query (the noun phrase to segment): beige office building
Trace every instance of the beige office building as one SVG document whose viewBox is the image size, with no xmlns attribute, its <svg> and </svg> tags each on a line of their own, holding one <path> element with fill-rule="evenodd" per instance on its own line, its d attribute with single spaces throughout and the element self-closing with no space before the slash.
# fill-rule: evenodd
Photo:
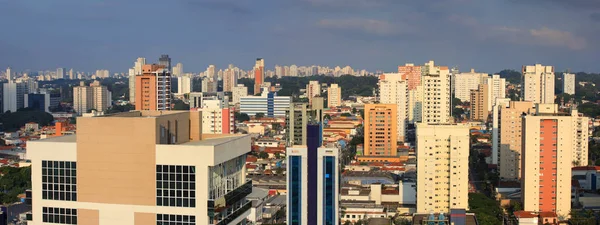
<svg viewBox="0 0 600 225">
<path fill-rule="evenodd" d="M 341 106 L 342 102 L 341 87 L 338 86 L 338 84 L 331 84 L 327 91 L 328 93 L 327 99 L 328 101 L 328 107 L 331 108 Z"/>
<path fill-rule="evenodd" d="M 477 90 L 480 84 L 484 84 L 487 80 L 489 78 L 487 73 L 478 73 L 473 69 L 471 69 L 470 72 L 456 74 L 453 78 L 454 80 L 453 87 L 455 98 L 457 98 L 464 102 L 470 101 L 470 94 L 472 90 Z"/>
<path fill-rule="evenodd" d="M 417 213 L 449 213 L 451 209 L 468 209 L 468 196 L 469 172 L 468 168 L 469 162 L 469 149 L 470 145 L 469 128 L 467 125 L 459 124 L 431 124 L 419 123 L 416 128 L 417 178 Z"/>
<path fill-rule="evenodd" d="M 544 66 L 540 64 L 536 64 L 532 66 L 523 66 L 522 71 L 522 96 L 524 101 L 530 101 L 534 103 L 550 104 L 554 104 L 554 92 L 555 84 L 554 80 L 555 76 L 553 66 Z"/>
<path fill-rule="evenodd" d="M 380 93 L 379 97 L 380 99 L 380 103 L 387 104 L 393 104 L 397 107 L 395 120 L 397 129 L 397 140 L 404 142 L 405 140 L 406 133 L 408 121 L 408 97 L 408 84 L 407 80 L 402 77 L 400 73 L 388 73 L 379 76 L 379 89 Z"/>
<path fill-rule="evenodd" d="M 79 86 L 73 88 L 73 104 L 75 112 L 79 115 L 86 113 L 90 110 L 94 109 L 100 112 L 103 112 L 111 106 L 112 95 L 108 90 L 106 86 L 101 86 L 99 81 L 92 82 L 89 86 L 85 86 L 85 82 L 81 81 Z"/>
<path fill-rule="evenodd" d="M 450 76 L 448 67 L 444 66 L 435 66 L 433 61 L 430 61 L 423 66 L 422 82 L 423 86 L 421 123 L 447 123 L 451 121 L 451 109 L 450 100 L 451 95 L 450 90 Z"/>
<path fill-rule="evenodd" d="M 28 224 L 109 224 L 113 225 L 182 224 L 239 224 L 249 215 L 251 203 L 245 200 L 252 188 L 251 181 L 246 181 L 245 168 L 245 157 L 250 148 L 250 136 L 244 135 L 214 136 L 210 140 L 201 136 L 201 113 L 185 111 L 133 111 L 101 117 L 77 118 L 78 134 L 28 142 L 28 152 L 32 165 L 32 220 Z"/>
<path fill-rule="evenodd" d="M 558 106 L 554 104 L 540 104 L 536 106 L 536 111 L 535 115 L 524 115 L 522 131 L 524 141 L 522 147 L 523 154 L 522 163 L 522 182 L 521 182 L 523 206 L 525 211 L 540 212 L 554 212 L 560 217 L 567 217 L 571 209 L 571 170 L 574 157 L 575 136 L 571 135 L 577 128 L 576 116 L 572 116 L 568 114 L 563 114 L 558 112 Z M 576 111 L 572 113 L 577 115 Z"/>
<path fill-rule="evenodd" d="M 488 85 L 484 84 L 480 84 L 477 90 L 470 90 L 470 111 L 471 109 L 470 115 L 470 119 L 474 121 L 481 121 L 486 122 L 490 111 L 488 107 L 489 95 L 488 89 Z"/>
<path fill-rule="evenodd" d="M 519 180 L 521 176 L 521 161 L 522 131 L 522 115 L 532 113 L 534 105 L 532 102 L 527 102 L 511 101 L 508 105 L 508 107 L 499 107 L 499 122 L 498 126 L 499 132 L 499 162 L 498 166 L 500 179 L 505 180 Z"/>
</svg>

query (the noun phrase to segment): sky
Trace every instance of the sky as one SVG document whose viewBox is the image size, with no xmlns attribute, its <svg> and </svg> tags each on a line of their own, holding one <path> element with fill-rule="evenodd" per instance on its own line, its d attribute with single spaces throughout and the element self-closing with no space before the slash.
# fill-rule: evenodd
<svg viewBox="0 0 600 225">
<path fill-rule="evenodd" d="M 210 63 L 224 69 L 230 62 L 244 69 L 250 69 L 257 57 L 265 58 L 267 68 L 272 69 L 274 65 L 350 65 L 354 68 L 392 72 L 397 71 L 397 66 L 407 63 L 421 64 L 434 59 L 438 65 L 457 66 L 464 72 L 474 67 L 477 71 L 494 73 L 506 68 L 520 70 L 521 66 L 539 63 L 555 66 L 557 71 L 573 71 L 600 72 L 600 0 L 84 0 L 0 0 L 0 68 L 12 67 L 17 71 L 54 69 L 58 67 L 73 68 L 78 71 L 93 71 L 97 69 L 108 69 L 112 72 L 127 72 L 137 57 L 145 57 L 148 62 L 157 62 L 161 54 L 170 54 L 173 64 L 183 62 L 185 72 L 203 72 Z"/>
</svg>

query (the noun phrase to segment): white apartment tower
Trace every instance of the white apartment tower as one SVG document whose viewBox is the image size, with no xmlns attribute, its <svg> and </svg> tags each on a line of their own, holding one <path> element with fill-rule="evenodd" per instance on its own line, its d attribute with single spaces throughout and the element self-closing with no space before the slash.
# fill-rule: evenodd
<svg viewBox="0 0 600 225">
<path fill-rule="evenodd" d="M 309 100 L 309 104 L 312 104 L 312 98 L 316 96 L 320 96 L 321 92 L 321 86 L 319 82 L 317 81 L 309 81 L 309 84 L 307 84 L 306 89 L 306 95 Z"/>
<path fill-rule="evenodd" d="M 544 66 L 540 64 L 536 64 L 532 66 L 523 66 L 522 71 L 522 95 L 524 101 L 530 101 L 534 103 L 549 104 L 554 104 L 554 92 L 555 84 L 554 80 L 555 76 L 553 66 Z"/>
<path fill-rule="evenodd" d="M 562 82 L 563 80 L 563 93 L 571 95 L 574 95 L 575 93 L 575 74 L 569 73 L 563 73 Z"/>
<path fill-rule="evenodd" d="M 492 109 L 492 108 L 496 103 L 497 99 L 504 99 L 506 96 L 506 83 L 504 78 L 500 78 L 500 76 L 496 74 L 495 74 L 490 77 L 487 78 L 485 83 L 488 85 L 488 109 Z"/>
<path fill-rule="evenodd" d="M 453 76 L 454 84 L 453 88 L 456 99 L 457 98 L 464 102 L 470 101 L 470 90 L 477 90 L 479 85 L 483 84 L 487 81 L 488 77 L 488 73 L 476 73 L 474 69 L 471 69 L 470 72 L 456 74 Z"/>
<path fill-rule="evenodd" d="M 342 98 L 341 93 L 341 87 L 338 86 L 338 84 L 331 84 L 331 85 L 328 89 L 328 106 L 329 108 L 341 106 L 342 103 L 341 98 Z"/>
<path fill-rule="evenodd" d="M 397 126 L 397 141 L 404 141 L 405 139 L 408 120 L 408 88 L 407 81 L 402 78 L 401 74 L 397 73 L 388 73 L 380 76 L 379 79 L 380 103 L 387 104 L 395 104 L 397 107 L 397 116 L 396 120 Z"/>
<path fill-rule="evenodd" d="M 181 95 L 190 93 L 192 90 L 193 83 L 193 79 L 191 77 L 187 76 L 183 75 L 185 76 L 179 76 L 177 77 L 178 81 L 178 90 L 177 94 Z M 173 68 L 177 68 L 177 66 Z"/>
<path fill-rule="evenodd" d="M 445 66 L 435 66 L 434 61 L 430 61 L 423 66 L 422 75 L 422 86 L 423 90 L 422 101 L 422 109 L 421 122 L 428 123 L 447 123 L 451 121 L 450 84 L 449 68 Z"/>
<path fill-rule="evenodd" d="M 241 98 L 247 96 L 248 94 L 248 89 L 242 84 L 238 84 L 237 86 L 233 87 L 232 92 L 232 104 L 239 104 Z"/>
<path fill-rule="evenodd" d="M 470 141 L 469 134 L 469 126 L 461 124 L 431 124 L 419 123 L 416 130 L 417 164 L 417 213 L 449 213 L 451 209 L 468 209 L 468 180 L 469 173 L 468 166 Z"/>
</svg>

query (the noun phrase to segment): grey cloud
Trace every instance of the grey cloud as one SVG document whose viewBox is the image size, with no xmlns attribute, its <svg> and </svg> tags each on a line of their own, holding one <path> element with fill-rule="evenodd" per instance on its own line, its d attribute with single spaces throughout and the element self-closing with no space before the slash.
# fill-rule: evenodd
<svg viewBox="0 0 600 225">
<path fill-rule="evenodd" d="M 236 14 L 251 14 L 254 12 L 250 8 L 244 5 L 242 0 L 235 1 L 229 0 L 185 0 L 184 3 L 187 6 L 193 7 L 199 9 L 230 12 Z"/>
<path fill-rule="evenodd" d="M 596 0 L 511 0 L 512 2 L 521 3 L 527 3 L 539 5 L 543 5 L 554 4 L 555 6 L 576 9 L 590 10 L 591 9 L 600 9 L 600 1 Z"/>
<path fill-rule="evenodd" d="M 591 20 L 593 21 L 600 22 L 600 12 L 595 12 L 597 13 L 592 13 L 590 16 Z"/>
</svg>

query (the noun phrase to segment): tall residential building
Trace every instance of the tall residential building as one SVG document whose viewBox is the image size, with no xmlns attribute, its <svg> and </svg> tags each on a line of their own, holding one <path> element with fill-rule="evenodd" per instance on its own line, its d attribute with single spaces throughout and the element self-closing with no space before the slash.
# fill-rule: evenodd
<svg viewBox="0 0 600 225">
<path fill-rule="evenodd" d="M 228 100 L 219 99 L 218 95 L 213 97 L 207 98 L 202 99 L 201 107 L 195 110 L 202 112 L 202 134 L 231 134 L 235 133 L 234 118 L 234 108 L 228 107 Z"/>
<path fill-rule="evenodd" d="M 480 84 L 484 84 L 487 80 L 489 78 L 487 73 L 476 73 L 474 69 L 471 69 L 471 71 L 466 73 L 460 73 L 453 76 L 454 81 L 454 85 L 452 88 L 454 91 L 455 98 L 457 98 L 464 102 L 469 101 L 470 99 L 470 94 L 471 90 L 477 90 Z"/>
<path fill-rule="evenodd" d="M 5 112 L 7 111 L 16 112 L 17 110 L 25 107 L 24 103 L 24 99 L 25 95 L 29 93 L 27 83 L 16 83 L 11 80 L 9 83 L 4 83 L 2 91 L 3 91 L 3 111 Z"/>
<path fill-rule="evenodd" d="M 238 79 L 236 71 L 235 72 L 233 64 L 230 64 L 228 69 L 225 70 L 223 78 L 223 91 L 226 92 L 232 92 L 234 87 L 238 86 L 237 85 L 237 81 Z"/>
<path fill-rule="evenodd" d="M 136 62 L 134 62 L 134 67 L 129 69 L 129 100 L 131 104 L 135 104 L 135 92 L 136 94 L 135 87 L 136 79 L 135 77 L 142 74 L 142 66 L 146 64 L 146 62 L 145 58 L 137 58 Z"/>
<path fill-rule="evenodd" d="M 480 84 L 478 88 L 470 91 L 470 100 L 469 98 L 470 106 L 470 119 L 474 121 L 481 121 L 486 122 L 490 111 L 488 107 L 489 98 L 488 85 L 486 84 Z"/>
<path fill-rule="evenodd" d="M 142 66 L 142 74 L 136 76 L 136 95 L 135 93 L 136 110 L 171 110 L 171 72 L 161 65 L 151 64 Z"/>
<path fill-rule="evenodd" d="M 321 86 L 319 82 L 317 81 L 309 81 L 309 84 L 307 84 L 306 89 L 306 95 L 309 101 L 309 104 L 312 104 L 312 98 L 316 96 L 320 96 L 321 92 Z"/>
<path fill-rule="evenodd" d="M 246 87 L 242 84 L 238 84 L 238 85 L 232 88 L 232 102 L 235 106 L 235 104 L 239 104 L 242 97 L 244 97 L 248 95 L 248 88 Z"/>
<path fill-rule="evenodd" d="M 406 132 L 408 123 L 408 105 L 409 101 L 407 80 L 403 78 L 402 74 L 398 73 L 388 73 L 379 76 L 380 103 L 387 104 L 393 104 L 397 106 L 396 114 L 396 118 L 392 119 L 396 122 L 397 133 L 396 131 L 398 141 L 405 141 Z"/>
<path fill-rule="evenodd" d="M 172 71 L 171 59 L 168 54 L 164 54 L 159 57 L 159 62 L 158 64 L 163 66 L 164 69 L 165 67 L 168 71 Z"/>
<path fill-rule="evenodd" d="M 499 133 L 499 144 L 498 142 L 499 154 L 498 167 L 500 179 L 504 180 L 515 181 L 521 178 L 521 154 L 523 138 L 522 135 L 522 115 L 525 114 L 533 113 L 534 104 L 530 102 L 509 101 L 508 107 L 499 107 L 499 121 L 498 125 Z"/>
<path fill-rule="evenodd" d="M 177 94 L 181 95 L 190 93 L 192 90 L 193 84 L 193 80 L 191 77 L 187 76 L 179 76 L 177 77 L 178 83 L 178 89 Z"/>
<path fill-rule="evenodd" d="M 11 67 L 8 67 L 6 70 L 5 74 L 6 78 L 10 84 L 10 80 L 11 82 L 13 79 Z"/>
<path fill-rule="evenodd" d="M 250 149 L 250 137 L 246 135 L 221 135 L 203 139 L 201 132 L 201 112 L 179 111 L 134 111 L 98 117 L 78 117 L 76 134 L 28 142 L 28 152 L 32 165 L 32 224 L 229 224 L 243 224 L 249 214 L 252 203 L 246 200 L 246 196 L 252 192 L 252 182 L 246 179 L 245 166 L 246 155 Z"/>
<path fill-rule="evenodd" d="M 57 68 L 56 73 L 56 79 L 64 79 L 66 70 L 65 68 Z"/>
<path fill-rule="evenodd" d="M 342 102 L 341 89 L 342 88 L 337 85 L 339 84 L 331 84 L 329 88 L 327 90 L 328 95 L 327 97 L 328 103 L 328 107 L 331 108 L 341 106 Z"/>
<path fill-rule="evenodd" d="M 561 115 L 558 111 L 558 106 L 554 104 L 536 104 L 536 113 L 533 115 L 524 115 L 522 131 L 523 141 L 522 150 L 523 154 L 522 167 L 522 180 L 521 185 L 523 206 L 525 211 L 540 212 L 550 212 L 555 213 L 560 217 L 568 218 L 571 208 L 571 182 L 572 178 L 571 173 L 572 163 L 575 154 L 574 150 L 576 134 L 572 134 L 576 127 L 576 122 L 571 115 Z M 574 114 L 578 114 L 575 110 Z"/>
<path fill-rule="evenodd" d="M 441 213 L 448 214 L 451 209 L 468 209 L 469 161 L 469 149 L 470 145 L 469 128 L 467 125 L 459 124 L 431 124 L 419 123 L 416 128 L 417 178 L 417 213 Z"/>
<path fill-rule="evenodd" d="M 540 64 L 536 64 L 532 66 L 523 66 L 522 71 L 522 94 L 524 101 L 530 101 L 534 103 L 549 104 L 554 104 L 554 92 L 555 84 L 554 80 L 555 76 L 553 66 L 544 66 Z"/>
<path fill-rule="evenodd" d="M 498 99 L 502 99 L 506 98 L 506 83 L 504 78 L 500 78 L 500 76 L 496 74 L 495 74 L 490 77 L 488 77 L 486 83 L 488 87 L 488 93 L 489 99 L 488 104 L 488 108 L 491 109 Z"/>
<path fill-rule="evenodd" d="M 248 114 L 250 116 L 254 116 L 258 113 L 263 113 L 267 117 L 284 117 L 291 104 L 291 96 L 277 96 L 277 92 L 272 92 L 265 88 L 261 95 L 262 96 L 246 96 L 240 98 L 240 112 Z"/>
<path fill-rule="evenodd" d="M 287 141 L 288 146 L 301 145 L 306 145 L 307 135 L 307 126 L 309 122 L 310 118 L 308 114 L 309 107 L 307 103 L 292 103 L 289 109 L 286 113 L 286 131 L 288 136 Z"/>
<path fill-rule="evenodd" d="M 340 179 L 339 168 L 339 149 L 336 147 L 328 147 L 322 146 L 322 137 L 320 124 L 311 124 L 307 126 L 307 144 L 288 147 L 286 155 L 287 167 L 287 224 L 292 225 L 311 225 L 315 224 L 330 225 L 335 225 L 339 224 L 339 184 Z"/>
<path fill-rule="evenodd" d="M 562 82 L 563 80 L 563 87 L 562 89 L 564 94 L 574 95 L 575 93 L 575 74 L 569 73 L 563 73 Z"/>
<path fill-rule="evenodd" d="M 499 161 L 498 159 L 499 157 L 500 129 L 500 110 L 509 107 L 510 101 L 510 99 L 506 98 L 497 98 L 493 107 L 492 108 L 492 164 L 497 165 L 498 165 Z"/>
<path fill-rule="evenodd" d="M 423 88 L 422 103 L 422 113 L 420 122 L 427 123 L 447 123 L 451 121 L 451 108 L 450 80 L 449 69 L 445 66 L 435 66 L 433 61 L 424 64 L 423 70 L 422 83 Z"/>
<path fill-rule="evenodd" d="M 414 90 L 419 86 L 421 85 L 421 66 L 416 66 L 413 64 L 408 63 L 410 64 L 406 64 L 403 66 L 399 66 L 398 69 L 398 73 L 402 74 L 403 79 L 407 81 L 408 85 L 408 90 Z"/>
<path fill-rule="evenodd" d="M 172 75 L 176 77 L 179 77 L 184 75 L 183 64 L 181 63 L 177 63 L 175 67 L 173 67 Z"/>
<path fill-rule="evenodd" d="M 81 115 L 93 109 L 98 111 L 103 112 L 111 106 L 112 94 L 108 90 L 106 86 L 101 86 L 99 81 L 92 82 L 89 86 L 85 86 L 84 81 L 81 81 L 79 87 L 73 87 L 73 106 L 75 111 L 77 115 Z"/>
<path fill-rule="evenodd" d="M 108 70 L 96 70 L 95 76 L 98 78 L 109 78 L 110 76 L 110 74 Z"/>
<path fill-rule="evenodd" d="M 397 156 L 397 123 L 394 121 L 397 116 L 397 106 L 394 104 L 366 104 L 364 110 L 364 131 L 365 135 L 364 144 L 364 156 Z"/>
<path fill-rule="evenodd" d="M 68 77 L 70 78 L 67 78 L 71 80 L 75 79 L 75 74 L 73 69 L 71 68 L 68 73 Z"/>
<path fill-rule="evenodd" d="M 265 69 L 265 64 L 264 59 L 260 58 L 257 58 L 255 63 L 254 70 L 254 77 L 255 81 L 254 85 L 254 93 L 255 95 L 261 93 L 262 84 L 264 83 L 265 74 L 264 67 Z"/>
</svg>

